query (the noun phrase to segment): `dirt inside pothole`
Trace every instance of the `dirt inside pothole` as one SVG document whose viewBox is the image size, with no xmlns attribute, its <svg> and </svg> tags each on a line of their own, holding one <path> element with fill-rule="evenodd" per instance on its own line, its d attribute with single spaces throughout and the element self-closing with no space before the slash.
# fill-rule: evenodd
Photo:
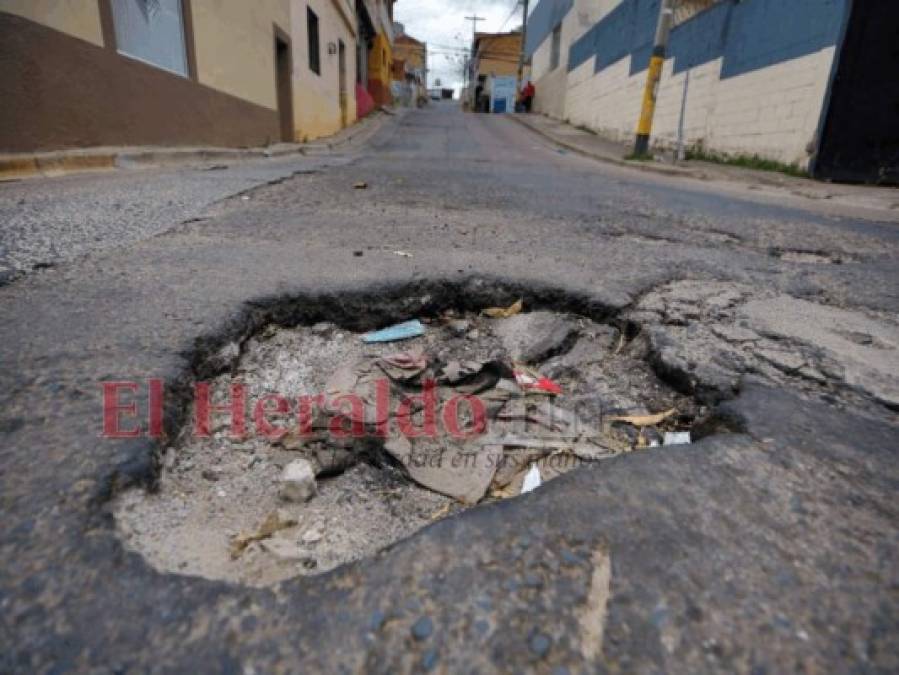
<svg viewBox="0 0 899 675">
<path fill-rule="evenodd" d="M 119 496 L 115 504 L 116 524 L 128 547 L 139 552 L 158 570 L 264 587 L 295 576 L 320 574 L 345 563 L 370 556 L 435 521 L 470 507 L 518 495 L 536 466 L 542 482 L 600 459 L 663 444 L 665 432 L 688 431 L 707 411 L 660 381 L 647 362 L 647 340 L 641 335 L 624 335 L 618 327 L 571 314 L 537 311 L 501 318 L 450 312 L 425 320 L 423 336 L 384 344 L 365 344 L 362 335 L 329 323 L 287 328 L 271 325 L 242 344 L 225 347 L 223 358 L 234 357 L 233 370 L 210 381 L 211 401 L 216 406 L 229 402 L 235 382 L 245 386 L 248 423 L 245 435 L 233 438 L 230 412 L 213 411 L 209 437 L 199 437 L 194 424 L 188 424 L 177 441 L 163 453 L 159 491 L 131 490 Z M 407 381 L 392 381 L 391 410 L 400 406 L 403 392 L 419 396 L 430 377 L 439 382 L 438 427 L 443 419 L 447 394 L 468 395 L 456 411 L 462 432 L 476 429 L 476 415 L 463 403 L 475 395 L 486 400 L 488 430 L 462 441 L 441 427 L 436 437 L 410 441 L 430 457 L 491 456 L 496 462 L 485 477 L 484 463 L 466 473 L 465 465 L 448 477 L 436 470 L 415 466 L 396 451 L 396 436 L 334 439 L 331 431 L 308 440 L 299 430 L 298 398 L 328 391 L 347 372 L 385 374 L 380 359 L 400 352 L 423 358 L 427 368 Z M 317 473 L 315 496 L 287 501 L 281 491 L 284 468 L 300 459 L 307 459 Z M 292 430 L 280 439 L 266 438 L 254 425 L 252 404 L 275 392 L 289 400 L 289 413 L 267 415 L 271 424 Z M 578 427 L 574 436 L 541 436 L 540 416 L 548 410 Z M 543 376 L 562 391 L 556 395 L 522 388 L 531 386 L 514 374 L 527 361 L 531 377 Z M 412 405 L 407 422 L 418 429 L 427 421 L 423 405 Z M 454 386 L 446 383 L 454 364 L 464 371 Z M 342 428 L 352 428 L 353 419 L 342 418 Z M 491 399 L 500 390 L 502 400 Z"/>
</svg>

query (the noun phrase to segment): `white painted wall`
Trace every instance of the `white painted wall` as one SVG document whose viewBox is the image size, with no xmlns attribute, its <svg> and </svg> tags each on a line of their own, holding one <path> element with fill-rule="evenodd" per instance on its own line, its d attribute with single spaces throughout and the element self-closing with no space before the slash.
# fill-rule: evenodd
<svg viewBox="0 0 899 675">
<path fill-rule="evenodd" d="M 570 46 L 588 30 L 612 7 L 621 0 L 576 0 L 572 9 L 562 20 L 560 62 L 556 69 L 550 69 L 551 59 L 552 35 L 548 36 L 533 55 L 531 69 L 532 77 L 537 93 L 534 103 L 534 110 L 550 116 L 561 119 L 566 116 L 565 103 L 568 87 L 568 58 Z"/>
<path fill-rule="evenodd" d="M 835 52 L 834 46 L 742 75 L 721 80 L 721 59 L 696 67 L 691 72 L 685 121 L 685 136 L 688 144 L 702 143 L 707 150 L 731 154 L 750 154 L 807 167 L 825 98 Z M 562 24 L 562 66 L 555 71 L 548 71 L 552 36 L 547 37 L 532 57 L 536 88 L 535 109 L 550 116 L 590 128 L 611 139 L 628 142 L 633 140 L 642 100 L 646 71 L 630 76 L 630 55 L 594 75 L 594 60 L 590 59 L 571 72 L 567 72 L 567 52 L 572 42 L 618 4 L 621 0 L 579 0 Z M 653 144 L 672 148 L 676 139 L 686 73 L 673 74 L 673 60 L 667 60 L 664 66 L 653 129 Z M 581 26 L 577 12 L 587 10 L 589 25 Z"/>
</svg>

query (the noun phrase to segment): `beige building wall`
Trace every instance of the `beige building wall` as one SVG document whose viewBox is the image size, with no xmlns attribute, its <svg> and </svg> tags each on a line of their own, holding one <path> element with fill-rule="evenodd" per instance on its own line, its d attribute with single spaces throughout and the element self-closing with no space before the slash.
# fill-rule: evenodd
<svg viewBox="0 0 899 675">
<path fill-rule="evenodd" d="M 270 109 L 277 109 L 277 102 L 274 75 L 274 37 L 273 26 L 277 24 L 287 34 L 290 30 L 290 0 L 191 0 L 198 81 L 202 84 Z M 0 0 L 0 11 L 14 14 L 102 47 L 103 39 L 98 0 Z"/>
<path fill-rule="evenodd" d="M 0 11 L 16 15 L 92 43 L 99 47 L 103 47 L 103 31 L 100 25 L 100 6 L 95 0 L 0 0 Z"/>
<path fill-rule="evenodd" d="M 351 23 L 340 5 L 346 0 L 294 0 L 291 25 L 294 52 L 293 101 L 296 140 L 300 141 L 313 139 L 333 134 L 342 128 L 339 82 L 339 56 L 337 50 L 340 40 L 345 44 L 346 66 L 346 125 L 356 122 L 355 84 L 356 80 L 356 37 L 355 26 Z M 319 18 L 320 76 L 311 70 L 308 56 L 307 5 Z M 329 54 L 329 45 L 334 45 L 335 53 Z"/>
<path fill-rule="evenodd" d="M 99 46 L 103 46 L 103 40 L 98 1 L 94 0 L 0 0 L 0 11 L 19 16 Z"/>
<path fill-rule="evenodd" d="M 191 0 L 198 79 L 200 83 L 268 108 L 277 109 L 274 54 L 274 25 L 289 35 L 291 23 L 291 0 L 255 0 L 251 2 L 230 0 Z"/>
</svg>

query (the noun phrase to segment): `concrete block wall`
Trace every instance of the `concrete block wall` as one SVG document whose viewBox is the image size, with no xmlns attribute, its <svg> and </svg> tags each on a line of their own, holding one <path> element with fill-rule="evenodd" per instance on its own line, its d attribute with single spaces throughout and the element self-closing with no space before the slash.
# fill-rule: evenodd
<svg viewBox="0 0 899 675">
<path fill-rule="evenodd" d="M 563 14 L 559 10 L 548 14 L 548 21 L 557 19 L 561 24 L 560 60 L 557 68 L 551 70 L 552 33 L 555 25 L 548 24 L 541 26 L 536 34 L 538 36 L 549 27 L 549 37 L 538 44 L 532 55 L 532 79 L 539 93 L 535 100 L 535 111 L 560 119 L 565 117 L 569 75 L 568 70 L 570 46 L 597 22 L 601 16 L 601 4 L 593 0 L 574 0 Z M 615 0 L 606 0 L 606 4 L 611 5 Z"/>
<path fill-rule="evenodd" d="M 707 150 L 732 154 L 753 154 L 806 167 L 821 117 L 848 0 L 740 0 L 721 0 L 674 29 L 660 87 L 653 131 L 654 144 L 671 147 L 676 141 L 686 71 L 691 71 L 685 120 L 686 143 L 703 145 Z M 536 109 L 576 125 L 585 125 L 610 138 L 630 142 L 635 135 L 659 0 L 583 0 L 571 8 L 563 21 L 563 44 L 569 69 L 565 76 L 545 72 L 551 41 L 551 30 L 533 52 L 537 91 Z M 592 26 L 577 35 L 571 31 L 578 9 L 592 11 Z"/>
</svg>

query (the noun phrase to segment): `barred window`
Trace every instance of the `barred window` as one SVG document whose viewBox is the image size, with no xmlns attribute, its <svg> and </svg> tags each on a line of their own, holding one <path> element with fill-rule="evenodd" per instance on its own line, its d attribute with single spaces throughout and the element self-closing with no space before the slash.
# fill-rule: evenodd
<svg viewBox="0 0 899 675">
<path fill-rule="evenodd" d="M 552 35 L 550 63 L 550 70 L 553 70 L 559 67 L 560 63 L 561 49 L 561 23 L 554 28 Z"/>
<path fill-rule="evenodd" d="M 188 70 L 181 0 L 112 0 L 112 11 L 117 49 L 119 53 L 186 77 L 188 76 Z"/>
<path fill-rule="evenodd" d="M 309 66 L 310 70 L 317 74 L 321 75 L 320 54 L 319 19 L 313 10 L 307 7 L 307 25 Z"/>
</svg>

